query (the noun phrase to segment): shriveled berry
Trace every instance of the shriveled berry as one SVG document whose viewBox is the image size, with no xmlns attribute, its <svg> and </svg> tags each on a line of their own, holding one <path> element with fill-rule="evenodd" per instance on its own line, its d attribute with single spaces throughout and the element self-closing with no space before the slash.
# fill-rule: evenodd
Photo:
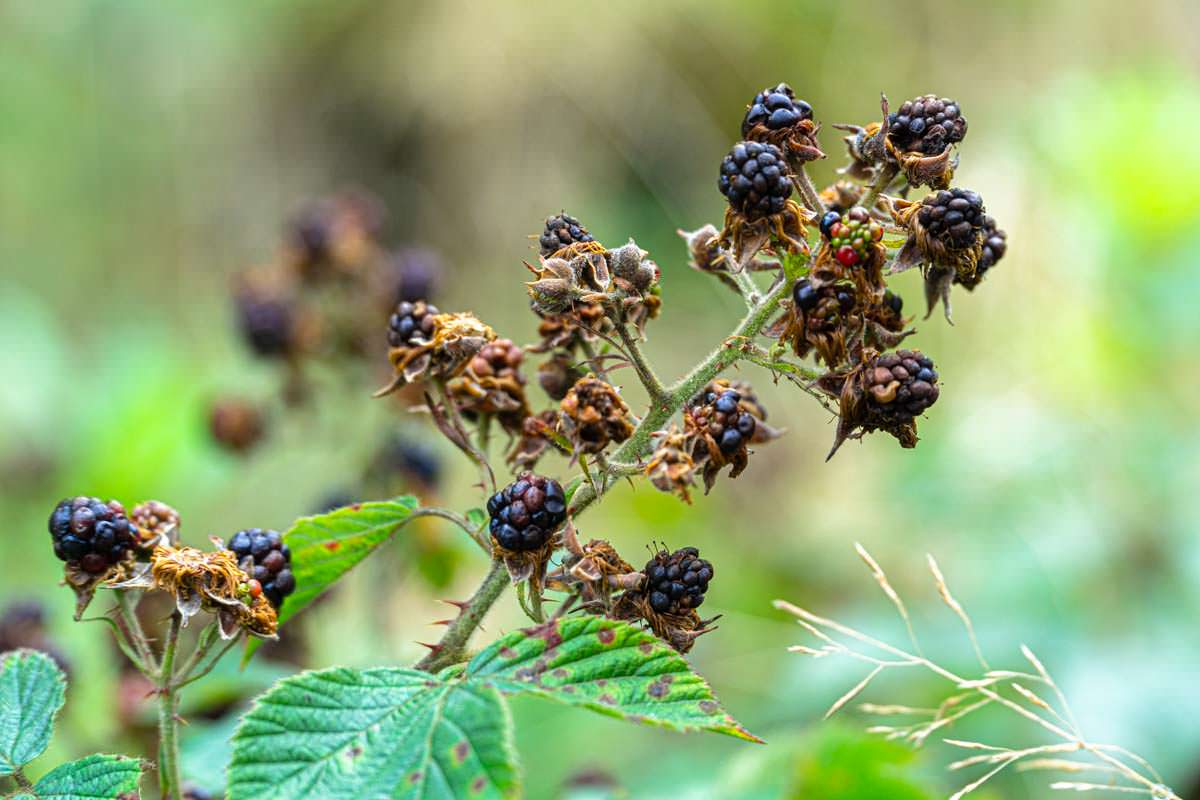
<svg viewBox="0 0 1200 800">
<path fill-rule="evenodd" d="M 916 151 L 928 156 L 940 155 L 949 146 L 962 140 L 967 130 L 967 119 L 962 116 L 959 106 L 953 100 L 929 94 L 907 101 L 889 115 L 889 139 L 902 150 Z"/>
<path fill-rule="evenodd" d="M 775 131 L 792 127 L 804 120 L 812 119 L 813 111 L 810 105 L 803 100 L 797 99 L 791 87 L 784 82 L 773 88 L 767 88 L 756 94 L 749 106 L 742 122 L 742 137 L 748 137 L 755 126 L 763 124 L 768 130 Z"/>
<path fill-rule="evenodd" d="M 540 251 L 542 256 L 550 256 L 559 250 L 572 244 L 591 242 L 595 240 L 580 221 L 564 212 L 546 219 L 543 232 L 539 238 Z"/>
</svg>

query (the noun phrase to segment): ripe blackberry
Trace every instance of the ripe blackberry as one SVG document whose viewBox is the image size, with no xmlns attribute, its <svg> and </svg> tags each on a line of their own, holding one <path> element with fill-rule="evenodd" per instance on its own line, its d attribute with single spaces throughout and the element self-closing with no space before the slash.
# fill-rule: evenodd
<svg viewBox="0 0 1200 800">
<path fill-rule="evenodd" d="M 91 574 L 102 574 L 112 566 L 125 559 L 136 542 L 136 529 L 126 515 L 124 507 L 115 500 L 105 503 L 94 497 L 80 496 L 60 501 L 49 518 L 48 528 L 52 538 L 55 556 Z"/>
<path fill-rule="evenodd" d="M 785 83 L 780 83 L 776 87 L 764 89 L 756 95 L 748 108 L 742 123 L 742 136 L 748 138 L 754 127 L 761 124 L 771 132 L 791 128 L 803 120 L 810 120 L 814 117 L 812 108 L 806 101 L 797 99 L 791 87 Z"/>
<path fill-rule="evenodd" d="M 982 199 L 978 193 L 966 189 L 957 188 L 935 192 L 923 198 L 917 216 L 919 224 L 929 233 L 951 249 L 960 250 L 968 248 L 975 244 L 988 218 L 985 214 Z"/>
<path fill-rule="evenodd" d="M 852 208 L 830 225 L 827 234 L 825 224 L 833 212 L 828 212 L 822 220 L 821 227 L 822 233 L 828 238 L 834 257 L 845 267 L 854 266 L 868 257 L 872 248 L 882 239 L 883 229 L 878 223 L 872 221 L 868 211 L 860 205 Z"/>
<path fill-rule="evenodd" d="M 997 229 L 995 221 L 992 217 L 988 216 L 984 218 L 983 226 L 984 236 L 982 253 L 977 266 L 976 276 L 980 277 L 1000 260 L 1005 255 L 1007 247 L 1007 235 L 1005 231 Z"/>
<path fill-rule="evenodd" d="M 440 313 L 437 308 L 422 301 L 412 302 L 402 301 L 396 307 L 389 320 L 388 335 L 388 343 L 390 347 L 401 348 L 419 344 L 429 343 L 432 339 L 434 327 L 434 317 Z"/>
<path fill-rule="evenodd" d="M 698 427 L 703 425 L 707 433 L 717 445 L 722 454 L 729 456 L 741 450 L 754 437 L 758 421 L 754 415 L 741 406 L 742 394 L 734 388 L 712 387 L 696 398 L 690 420 Z"/>
<path fill-rule="evenodd" d="M 237 556 L 240 566 L 252 579 L 250 590 L 252 595 L 260 591 L 277 610 L 281 607 L 285 598 L 294 592 L 296 584 L 291 567 L 291 549 L 282 541 L 282 537 L 277 531 L 255 528 L 237 532 L 225 546 Z"/>
<path fill-rule="evenodd" d="M 566 521 L 566 500 L 562 486 L 555 480 L 527 472 L 521 474 L 518 479 L 491 497 L 486 504 L 490 519 L 490 533 L 503 549 L 513 551 L 533 551 L 542 548 L 554 533 Z"/>
<path fill-rule="evenodd" d="M 792 192 L 791 174 L 783 153 L 774 145 L 748 141 L 737 143 L 721 163 L 718 186 L 734 210 L 744 215 L 748 219 L 756 219 L 780 213 L 784 210 Z"/>
<path fill-rule="evenodd" d="M 937 401 L 939 395 L 938 378 L 933 361 L 919 351 L 899 350 L 876 357 L 873 364 L 866 368 L 864 379 L 867 399 L 874 413 L 890 423 L 906 423 L 921 415 Z"/>
<path fill-rule="evenodd" d="M 237 295 L 236 302 L 240 329 L 246 342 L 257 355 L 266 358 L 286 356 L 291 350 L 295 340 L 296 326 L 292 308 L 287 302 L 279 298 L 265 297 L 254 292 L 246 291 Z"/>
<path fill-rule="evenodd" d="M 651 608 L 658 613 L 680 614 L 699 607 L 703 603 L 705 594 L 713 575 L 712 563 L 700 558 L 698 548 L 686 547 L 671 553 L 663 550 L 656 553 L 646 565 L 644 572 L 646 576 L 646 593 Z"/>
<path fill-rule="evenodd" d="M 546 219 L 543 233 L 539 237 L 540 252 L 542 256 L 549 257 L 559 250 L 572 244 L 593 242 L 594 238 L 582 224 L 579 220 L 563 212 Z"/>
<path fill-rule="evenodd" d="M 928 156 L 940 155 L 950 145 L 963 140 L 967 129 L 967 122 L 956 102 L 948 98 L 939 98 L 931 94 L 904 102 L 898 110 L 888 115 L 889 127 L 888 136 L 901 150 L 918 151 Z"/>
</svg>

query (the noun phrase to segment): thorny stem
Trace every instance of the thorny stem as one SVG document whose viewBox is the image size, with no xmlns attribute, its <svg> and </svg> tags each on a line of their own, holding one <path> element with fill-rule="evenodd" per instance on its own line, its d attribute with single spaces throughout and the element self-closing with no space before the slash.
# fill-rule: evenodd
<svg viewBox="0 0 1200 800">
<path fill-rule="evenodd" d="M 182 800 L 182 784 L 179 763 L 178 720 L 178 696 L 174 682 L 174 666 L 182 620 L 181 614 L 176 610 L 171 617 L 158 675 L 159 715 L 159 773 L 161 798 L 173 800 Z"/>
<path fill-rule="evenodd" d="M 33 783 L 29 780 L 20 767 L 16 767 L 10 774 L 19 789 L 30 792 L 34 789 Z"/>
<path fill-rule="evenodd" d="M 647 360 L 641 347 L 640 341 L 628 329 L 622 319 L 615 326 L 627 353 L 635 369 L 649 396 L 652 405 L 660 403 L 664 400 L 666 393 L 665 388 Z"/>
<path fill-rule="evenodd" d="M 502 560 L 494 559 L 483 582 L 463 608 L 459 616 L 450 624 L 441 640 L 423 659 L 416 664 L 416 668 L 434 673 L 461 660 L 467 643 L 472 633 L 479 626 L 489 610 L 509 583 L 509 577 Z"/>
<path fill-rule="evenodd" d="M 124 630 L 131 641 L 140 658 L 141 666 L 146 670 L 153 670 L 157 664 L 137 615 L 134 601 L 129 590 L 120 589 L 116 591 L 119 615 L 122 621 Z"/>
</svg>

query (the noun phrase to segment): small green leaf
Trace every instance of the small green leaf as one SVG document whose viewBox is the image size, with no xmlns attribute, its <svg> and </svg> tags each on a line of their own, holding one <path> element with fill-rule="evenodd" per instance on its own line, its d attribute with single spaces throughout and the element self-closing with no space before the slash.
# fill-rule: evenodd
<svg viewBox="0 0 1200 800">
<path fill-rule="evenodd" d="M 507 693 L 528 693 L 628 720 L 684 731 L 711 731 L 761 743 L 722 709 L 705 680 L 693 671 L 685 659 L 653 635 L 627 623 L 596 617 L 569 618 L 509 634 L 482 651 L 467 665 L 467 679 L 484 682 Z"/>
<path fill-rule="evenodd" d="M 488 522 L 488 515 L 483 509 L 477 508 L 472 508 L 466 512 L 465 516 L 469 524 L 476 530 L 482 529 Z"/>
<path fill-rule="evenodd" d="M 65 696 L 65 676 L 49 656 L 33 650 L 19 650 L 5 654 L 0 661 L 0 776 L 9 775 L 41 754 L 49 744 L 55 716 L 63 704 Z"/>
<path fill-rule="evenodd" d="M 130 793 L 136 797 L 141 777 L 142 767 L 139 760 L 123 756 L 96 754 L 60 766 L 43 777 L 34 787 L 33 792 L 38 800 L 114 800 Z"/>
<path fill-rule="evenodd" d="M 494 688 L 457 681 L 447 681 L 421 671 L 405 669 L 356 670 L 337 668 L 302 674 L 285 680 L 257 700 L 234 737 L 234 753 L 229 772 L 229 800 L 248 800 L 269 795 L 276 800 L 380 797 L 429 800 L 510 797 L 518 795 L 519 785 L 511 722 L 504 700 Z"/>
</svg>

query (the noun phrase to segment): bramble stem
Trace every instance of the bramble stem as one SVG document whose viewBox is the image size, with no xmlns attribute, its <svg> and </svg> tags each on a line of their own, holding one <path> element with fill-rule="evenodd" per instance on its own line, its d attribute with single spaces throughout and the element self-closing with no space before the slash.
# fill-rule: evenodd
<svg viewBox="0 0 1200 800">
<path fill-rule="evenodd" d="M 116 590 L 119 613 L 122 620 L 124 629 L 140 658 L 141 666 L 146 670 L 153 670 L 157 664 L 136 612 L 136 605 L 133 601 L 130 591 L 125 589 Z"/>
<path fill-rule="evenodd" d="M 760 298 L 758 287 L 754 284 L 753 280 L 749 277 L 747 269 L 743 269 L 737 272 L 732 273 L 732 277 L 749 308 L 753 308 Z"/>
<path fill-rule="evenodd" d="M 793 172 L 793 184 L 802 198 L 805 205 L 819 216 L 823 214 L 825 210 L 824 206 L 815 187 L 803 166 Z"/>
<path fill-rule="evenodd" d="M 241 637 L 237 636 L 224 642 L 222 646 L 214 655 L 204 667 L 194 674 L 189 674 L 189 672 L 180 672 L 180 679 L 177 683 L 175 688 L 180 689 L 203 678 L 211 672 L 225 655 L 237 644 L 241 641 Z"/>
<path fill-rule="evenodd" d="M 641 344 L 637 337 L 630 333 L 624 321 L 618 321 L 615 327 L 624 345 L 628 355 L 638 375 L 650 398 L 651 405 L 661 403 L 665 397 L 667 391 L 650 365 L 641 348 Z"/>
<path fill-rule="evenodd" d="M 11 772 L 10 775 L 16 784 L 18 788 L 24 791 L 32 792 L 34 785 L 23 772 L 21 768 L 18 767 Z"/>
<path fill-rule="evenodd" d="M 479 626 L 489 610 L 509 583 L 508 573 L 502 561 L 497 559 L 491 562 L 491 567 L 484 580 L 458 616 L 449 626 L 442 638 L 432 651 L 416 664 L 416 668 L 433 673 L 462 660 L 466 645 L 472 633 Z"/>
<path fill-rule="evenodd" d="M 171 617 L 158 675 L 159 713 L 159 764 L 160 794 L 163 799 L 182 800 L 182 783 L 179 764 L 178 721 L 178 696 L 174 682 L 174 666 L 182 620 L 180 613 L 176 610 Z"/>
<path fill-rule="evenodd" d="M 879 197 L 898 175 L 898 166 L 888 163 L 881 168 L 870 188 L 859 204 L 869 210 L 873 209 Z"/>
<path fill-rule="evenodd" d="M 585 356 L 588 366 L 597 377 L 606 382 L 611 383 L 608 375 L 592 343 L 584 337 L 578 337 L 579 345 Z"/>
</svg>

